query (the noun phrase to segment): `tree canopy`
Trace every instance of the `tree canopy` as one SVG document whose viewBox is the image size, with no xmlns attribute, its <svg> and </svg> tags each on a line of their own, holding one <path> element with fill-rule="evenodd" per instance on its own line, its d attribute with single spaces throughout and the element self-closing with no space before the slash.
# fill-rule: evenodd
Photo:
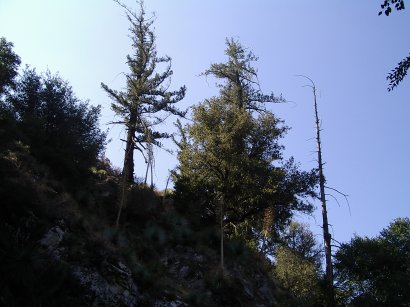
<svg viewBox="0 0 410 307">
<path fill-rule="evenodd" d="M 341 300 L 345 304 L 356 306 L 406 306 L 410 301 L 410 222 L 408 218 L 399 218 L 394 221 L 375 238 L 361 237 L 357 236 L 352 239 L 350 243 L 342 244 L 335 257 L 336 281 Z"/>
<path fill-rule="evenodd" d="M 310 196 L 315 196 L 314 187 L 317 181 L 316 171 L 305 172 L 298 169 L 293 160 L 283 161 L 282 154 L 283 147 L 279 143 L 279 139 L 284 136 L 288 128 L 267 107 L 267 103 L 285 102 L 283 98 L 272 95 L 263 95 L 258 83 L 256 70 L 251 64 L 257 59 L 252 53 L 247 51 L 236 41 L 231 39 L 226 42 L 227 63 L 214 64 L 204 73 L 222 80 L 219 96 L 207 99 L 193 108 L 193 123 L 184 127 L 180 126 L 182 139 L 178 144 L 180 148 L 178 173 L 176 175 L 176 193 L 178 201 L 191 204 L 191 208 L 204 219 L 214 219 L 223 206 L 224 223 L 235 226 L 236 232 L 242 232 L 243 235 L 253 237 L 255 230 L 261 231 L 264 227 L 271 229 L 287 223 L 294 210 L 309 212 L 314 208 L 307 200 Z M 267 221 L 264 217 L 266 214 L 274 216 L 274 220 Z"/>
<path fill-rule="evenodd" d="M 43 75 L 38 74 L 35 70 L 27 67 L 15 83 L 15 90 L 7 96 L 4 107 L 10 112 L 15 119 L 15 125 L 18 130 L 20 139 L 26 144 L 30 146 L 30 151 L 36 158 L 50 166 L 57 175 L 74 181 L 83 178 L 83 173 L 88 171 L 88 168 L 94 165 L 105 147 L 106 134 L 100 130 L 99 124 L 100 106 L 90 106 L 88 102 L 81 101 L 75 96 L 70 85 L 59 76 L 48 72 Z"/>
<path fill-rule="evenodd" d="M 18 68 L 21 62 L 19 57 L 13 50 L 13 43 L 9 42 L 2 36 L 0 39 L 0 95 L 4 93 L 9 88 L 14 86 L 14 80 L 18 73 Z"/>
<path fill-rule="evenodd" d="M 297 301 L 297 306 L 324 306 L 324 296 L 321 288 L 318 270 L 314 263 L 300 256 L 298 253 L 291 249 L 286 247 L 279 247 L 276 251 L 275 258 L 274 276 L 280 281 L 282 285 L 294 295 Z"/>
</svg>

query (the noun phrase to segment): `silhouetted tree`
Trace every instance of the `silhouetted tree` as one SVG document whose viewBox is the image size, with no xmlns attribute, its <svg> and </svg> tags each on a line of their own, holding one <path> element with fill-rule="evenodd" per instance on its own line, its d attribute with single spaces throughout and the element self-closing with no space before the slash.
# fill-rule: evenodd
<svg viewBox="0 0 410 307">
<path fill-rule="evenodd" d="M 404 1 L 402 0 L 384 0 L 382 4 L 379 6 L 381 6 L 381 10 L 379 11 L 379 15 L 383 14 L 383 13 L 387 16 L 389 16 L 392 11 L 392 7 L 399 11 L 404 9 L 405 8 Z"/>
<path fill-rule="evenodd" d="M 410 67 L 410 56 L 408 56 L 398 63 L 398 65 L 388 74 L 387 79 L 390 80 L 389 86 L 388 89 L 390 91 L 394 89 L 404 78 L 407 74 L 407 72 Z"/>
<path fill-rule="evenodd" d="M 410 67 L 410 55 L 400 61 L 396 67 L 386 76 L 389 81 L 388 91 L 391 91 L 401 83 L 404 78 L 407 74 L 407 72 Z M 379 13 L 380 16 L 384 12 L 386 16 L 389 16 L 392 11 L 392 6 L 398 11 L 405 9 L 404 0 L 384 0 L 381 6 L 381 10 Z"/>
<path fill-rule="evenodd" d="M 3 36 L 0 39 L 0 96 L 5 93 L 7 89 L 14 86 L 14 80 L 18 73 L 18 68 L 20 64 L 20 57 L 12 51 L 13 45 L 11 42 L 7 42 L 7 41 Z"/>
<path fill-rule="evenodd" d="M 0 151 L 5 148 L 7 144 L 15 139 L 19 133 L 17 130 L 16 123 L 13 112 L 10 109 L 8 105 L 4 101 L 8 94 L 10 89 L 15 88 L 15 80 L 18 73 L 18 68 L 20 64 L 20 58 L 13 50 L 13 44 L 9 42 L 2 36 L 0 39 Z"/>
<path fill-rule="evenodd" d="M 55 173 L 62 177 L 77 180 L 83 178 L 89 167 L 95 165 L 99 155 L 105 147 L 106 134 L 100 130 L 98 121 L 100 113 L 100 107 L 91 106 L 86 102 L 80 101 L 73 92 L 69 84 L 57 75 L 53 75 L 48 72 L 44 75 L 38 75 L 34 69 L 26 68 L 21 77 L 16 83 L 15 91 L 7 99 L 8 107 L 13 113 L 17 121 L 17 127 L 21 132 L 24 143 L 29 145 L 31 153 L 37 158 L 51 167 Z"/>
</svg>

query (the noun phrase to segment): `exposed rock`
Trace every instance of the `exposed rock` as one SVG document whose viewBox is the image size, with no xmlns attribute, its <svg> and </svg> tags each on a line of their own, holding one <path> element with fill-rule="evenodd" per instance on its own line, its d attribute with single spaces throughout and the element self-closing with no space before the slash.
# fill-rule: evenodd
<svg viewBox="0 0 410 307">
<path fill-rule="evenodd" d="M 189 277 L 188 276 L 190 273 L 190 269 L 189 267 L 185 265 L 185 266 L 182 267 L 179 271 L 179 275 L 183 278 Z"/>
<path fill-rule="evenodd" d="M 132 272 L 125 264 L 118 260 L 109 261 L 103 260 L 99 268 L 90 267 L 83 264 L 77 264 L 67 263 L 71 269 L 72 275 L 78 282 L 85 294 L 84 300 L 86 305 L 91 306 L 136 306 L 138 302 L 139 294 L 137 286 L 132 277 Z M 65 248 L 63 245 L 63 240 L 66 233 L 65 224 L 63 221 L 59 221 L 58 224 L 50 229 L 39 242 L 48 254 L 56 261 L 65 261 Z"/>
<path fill-rule="evenodd" d="M 168 301 L 164 300 L 158 300 L 160 301 L 156 301 L 153 306 L 156 307 L 184 307 L 188 306 L 187 304 L 179 300 Z"/>
<path fill-rule="evenodd" d="M 57 260 L 60 260 L 63 256 L 65 249 L 63 246 L 60 246 L 62 241 L 63 241 L 65 233 L 65 225 L 64 221 L 59 221 L 59 225 L 57 225 L 51 228 L 44 236 L 39 242 L 40 244 L 47 252 L 51 257 Z"/>
<path fill-rule="evenodd" d="M 73 275 L 79 282 L 86 292 L 86 297 L 87 303 L 91 306 L 137 306 L 139 295 L 138 289 L 131 276 L 131 272 L 123 263 L 119 262 L 115 265 L 105 262 L 102 269 L 106 272 L 110 272 L 110 276 L 102 276 L 97 270 L 79 266 L 73 267 Z"/>
</svg>

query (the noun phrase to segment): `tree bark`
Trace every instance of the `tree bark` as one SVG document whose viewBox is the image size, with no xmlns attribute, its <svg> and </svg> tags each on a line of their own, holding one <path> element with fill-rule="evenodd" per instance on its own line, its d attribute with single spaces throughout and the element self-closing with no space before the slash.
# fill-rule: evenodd
<svg viewBox="0 0 410 307">
<path fill-rule="evenodd" d="M 123 172 L 123 176 L 125 183 L 130 184 L 134 183 L 134 162 L 133 155 L 134 157 L 135 140 L 134 142 L 136 127 L 136 120 L 132 118 L 131 117 L 127 133 L 126 146 L 124 158 Z"/>
<path fill-rule="evenodd" d="M 224 215 L 224 197 L 222 197 L 222 199 L 220 203 L 220 230 L 221 234 L 220 241 L 220 248 L 221 266 L 221 271 L 223 276 L 224 272 L 224 223 L 223 219 Z"/>
<path fill-rule="evenodd" d="M 135 145 L 134 136 L 135 138 L 136 124 L 136 117 L 131 115 L 130 120 L 128 125 L 125 154 L 124 157 L 124 162 L 122 174 L 122 182 L 120 187 L 121 189 L 120 193 L 119 206 L 115 226 L 117 230 L 119 227 L 119 223 L 122 211 L 127 201 L 127 194 L 129 186 L 134 183 L 134 162 L 133 157 Z"/>
<path fill-rule="evenodd" d="M 318 157 L 319 176 L 320 194 L 320 198 L 322 206 L 323 231 L 325 251 L 326 275 L 327 300 L 328 306 L 334 306 L 334 299 L 333 276 L 333 268 L 331 254 L 331 235 L 329 232 L 329 226 L 327 214 L 326 198 L 325 193 L 325 178 L 323 172 L 322 150 L 321 146 L 320 131 L 320 124 L 318 115 L 316 95 L 316 89 L 314 85 L 312 86 L 314 97 L 315 116 L 316 130 L 317 151 Z"/>
</svg>

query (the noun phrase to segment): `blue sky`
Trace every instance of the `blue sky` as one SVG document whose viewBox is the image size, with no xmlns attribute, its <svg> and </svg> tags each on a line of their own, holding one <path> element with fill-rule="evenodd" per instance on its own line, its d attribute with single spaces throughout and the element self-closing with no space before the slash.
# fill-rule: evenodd
<svg viewBox="0 0 410 307">
<path fill-rule="evenodd" d="M 156 11 L 155 31 L 157 36 L 157 48 L 160 55 L 167 54 L 172 57 L 174 74 L 171 87 L 176 88 L 184 84 L 189 88 L 181 108 L 195 104 L 217 93 L 213 80 L 197 76 L 213 63 L 224 61 L 225 37 L 234 37 L 260 58 L 257 64 L 261 89 L 283 95 L 291 103 L 273 106 L 272 110 L 292 128 L 283 141 L 286 157 L 294 156 L 304 170 L 316 167 L 314 135 L 314 119 L 312 94 L 305 81 L 294 75 L 303 74 L 314 80 L 318 90 L 319 113 L 322 120 L 323 155 L 326 162 L 325 173 L 329 185 L 349 195 L 351 215 L 343 198 L 339 198 L 341 207 L 329 197 L 329 220 L 333 227 L 333 236 L 340 241 L 348 241 L 354 234 L 375 236 L 395 218 L 409 216 L 410 165 L 409 161 L 410 153 L 410 76 L 393 92 L 387 92 L 386 74 L 403 58 L 409 54 L 410 8 L 400 12 L 395 11 L 388 17 L 378 15 L 380 1 L 307 1 L 303 0 L 279 1 L 210 0 L 206 1 L 182 0 L 176 1 L 146 0 L 146 12 Z M 123 146 L 118 140 L 124 132 L 123 127 L 110 127 L 105 124 L 115 119 L 110 107 L 110 100 L 100 87 L 100 81 L 119 90 L 125 85 L 121 72 L 126 72 L 125 55 L 131 52 L 127 21 L 122 9 L 112 1 L 0 0 L 0 35 L 14 43 L 16 53 L 21 56 L 23 65 L 29 64 L 41 72 L 47 69 L 56 72 L 69 81 L 78 97 L 103 106 L 102 121 L 104 129 L 110 128 L 110 136 L 113 140 L 108 146 L 106 154 L 115 165 L 122 166 Z M 177 162 L 175 156 L 157 150 L 155 183 L 160 188 L 165 186 L 168 170 L 174 168 Z M 307 219 L 313 226 L 313 231 L 319 235 L 321 219 L 319 207 L 315 218 Z M 145 163 L 139 158 L 136 162 L 136 175 L 143 176 Z M 174 129 L 171 120 L 164 130 Z M 135 7 L 134 1 L 123 1 L 131 7 Z"/>
</svg>

